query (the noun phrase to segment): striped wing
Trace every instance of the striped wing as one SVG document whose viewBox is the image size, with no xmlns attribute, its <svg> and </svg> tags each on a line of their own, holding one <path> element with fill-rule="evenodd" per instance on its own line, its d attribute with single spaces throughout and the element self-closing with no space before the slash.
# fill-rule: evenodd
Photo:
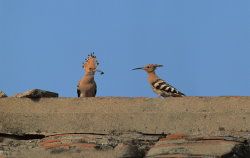
<svg viewBox="0 0 250 158">
<path fill-rule="evenodd" d="M 161 79 L 157 79 L 156 81 L 152 83 L 152 86 L 157 90 L 158 90 L 171 94 L 173 94 L 171 95 L 175 97 L 180 96 L 184 96 L 186 95 L 182 93 L 172 86 L 167 83 Z"/>
<path fill-rule="evenodd" d="M 79 88 L 79 82 L 77 85 L 77 96 L 80 97 L 81 92 Z"/>
</svg>

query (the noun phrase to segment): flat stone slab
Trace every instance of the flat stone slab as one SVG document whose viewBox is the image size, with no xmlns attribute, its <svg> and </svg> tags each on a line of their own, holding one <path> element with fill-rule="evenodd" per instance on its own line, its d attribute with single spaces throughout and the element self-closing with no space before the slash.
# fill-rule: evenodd
<svg viewBox="0 0 250 158">
<path fill-rule="evenodd" d="M 13 134 L 19 135 L 26 134 L 35 134 L 50 135 L 64 133 L 88 133 L 107 134 L 113 131 L 133 131 L 150 134 L 173 133 L 193 134 L 200 133 L 217 133 L 223 131 L 250 131 L 250 97 L 194 97 L 172 98 L 118 98 L 106 97 L 102 98 L 97 97 L 95 98 L 41 98 L 37 99 L 21 98 L 0 98 L 0 133 Z"/>
<path fill-rule="evenodd" d="M 33 89 L 28 91 L 27 92 L 14 94 L 12 97 L 23 98 L 35 98 L 50 97 L 57 97 L 59 96 L 58 93 L 48 91 L 37 89 Z"/>
</svg>

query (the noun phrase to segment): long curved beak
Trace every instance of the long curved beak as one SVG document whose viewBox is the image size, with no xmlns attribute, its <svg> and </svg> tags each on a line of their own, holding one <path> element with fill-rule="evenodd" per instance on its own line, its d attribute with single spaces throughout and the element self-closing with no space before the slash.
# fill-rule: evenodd
<svg viewBox="0 0 250 158">
<path fill-rule="evenodd" d="M 163 65 L 157 65 L 157 67 L 163 67 Z"/>
<path fill-rule="evenodd" d="M 134 70 L 143 69 L 143 67 L 139 67 L 141 68 L 135 68 L 131 70 Z"/>
<path fill-rule="evenodd" d="M 104 73 L 104 72 L 100 70 L 95 70 L 95 71 L 100 73 L 102 76 Z"/>
</svg>

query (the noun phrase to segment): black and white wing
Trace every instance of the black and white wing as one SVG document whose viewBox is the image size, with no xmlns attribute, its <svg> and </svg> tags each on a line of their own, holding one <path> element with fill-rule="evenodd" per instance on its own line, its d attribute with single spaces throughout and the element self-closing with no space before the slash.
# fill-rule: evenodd
<svg viewBox="0 0 250 158">
<path fill-rule="evenodd" d="M 152 82 L 152 84 L 151 84 L 153 89 L 155 89 L 154 91 L 157 93 L 157 92 L 161 94 L 157 94 L 159 95 L 160 95 L 164 97 L 172 96 L 173 97 L 179 97 L 184 96 L 186 95 L 182 93 L 172 86 L 167 83 L 161 79 L 157 79 L 156 81 Z"/>
</svg>

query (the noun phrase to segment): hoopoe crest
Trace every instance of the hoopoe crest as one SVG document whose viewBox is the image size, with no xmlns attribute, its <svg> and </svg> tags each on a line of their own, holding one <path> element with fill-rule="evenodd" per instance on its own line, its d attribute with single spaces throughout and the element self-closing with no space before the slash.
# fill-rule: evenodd
<svg viewBox="0 0 250 158">
<path fill-rule="evenodd" d="M 102 71 L 97 69 L 97 67 L 99 64 L 99 63 L 94 55 L 94 53 L 90 53 L 92 54 L 89 54 L 87 60 L 86 58 L 84 63 L 83 61 L 83 65 L 82 68 L 86 71 L 83 77 L 79 82 L 77 86 L 77 89 L 78 97 L 95 97 L 97 90 L 96 82 L 95 82 L 94 78 L 95 72 L 100 72 L 101 74 L 105 74 Z"/>
<path fill-rule="evenodd" d="M 131 70 L 136 70 L 141 69 L 146 71 L 148 75 L 148 80 L 150 84 L 150 86 L 155 93 L 160 96 L 165 97 L 181 97 L 186 95 L 182 93 L 172 86 L 163 80 L 158 77 L 155 72 L 155 71 L 158 67 L 162 67 L 164 65 L 150 64 L 143 67 L 133 69 Z"/>
</svg>

